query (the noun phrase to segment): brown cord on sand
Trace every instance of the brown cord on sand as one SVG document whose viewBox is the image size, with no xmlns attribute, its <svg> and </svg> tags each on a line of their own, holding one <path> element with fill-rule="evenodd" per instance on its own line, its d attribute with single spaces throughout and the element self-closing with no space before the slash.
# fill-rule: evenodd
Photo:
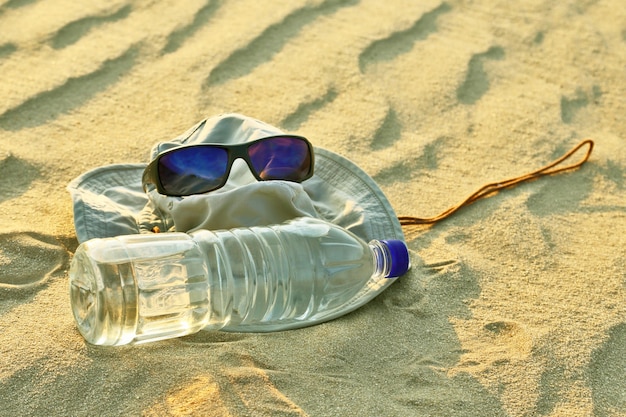
<svg viewBox="0 0 626 417">
<path fill-rule="evenodd" d="M 565 154 L 551 163 L 535 171 L 513 178 L 497 182 L 484 185 L 460 203 L 452 207 L 433 217 L 428 218 L 424 218 L 408 216 L 398 216 L 401 226 L 408 226 L 428 224 L 433 224 L 442 220 L 450 216 L 462 208 L 471 204 L 477 200 L 499 191 L 503 189 L 511 187 L 523 182 L 537 179 L 543 176 L 556 174 L 565 171 L 577 168 L 586 162 L 589 158 L 593 149 L 594 144 L 593 140 L 587 139 L 581 142 Z M 554 169 L 557 166 L 569 158 L 585 145 L 588 145 L 588 149 L 584 157 L 579 161 L 573 164 Z"/>
</svg>

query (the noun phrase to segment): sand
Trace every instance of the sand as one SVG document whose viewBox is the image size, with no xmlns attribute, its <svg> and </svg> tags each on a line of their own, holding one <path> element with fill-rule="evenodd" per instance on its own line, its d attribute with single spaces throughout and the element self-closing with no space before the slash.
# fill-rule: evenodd
<svg viewBox="0 0 626 417">
<path fill-rule="evenodd" d="M 626 416 L 626 8 L 622 0 L 532 1 L 290 0 L 263 2 L 249 0 L 129 1 L 3 0 L 0 11 L 0 415 L 7 416 L 558 416 Z M 70 260 L 77 246 L 67 183 L 85 171 L 111 163 L 146 162 L 150 146 L 174 137 L 202 119 L 225 112 L 239 112 L 309 138 L 313 144 L 349 157 L 377 181 L 399 215 L 432 216 L 461 200 L 484 183 L 505 179 L 543 166 L 586 138 L 594 138 L 595 148 L 590 160 L 580 169 L 530 182 L 479 201 L 437 225 L 405 228 L 413 266 L 410 272 L 362 309 L 329 323 L 294 331 L 258 335 L 209 332 L 147 345 L 110 348 L 88 346 L 77 331 L 70 310 L 67 286 Z"/>
</svg>

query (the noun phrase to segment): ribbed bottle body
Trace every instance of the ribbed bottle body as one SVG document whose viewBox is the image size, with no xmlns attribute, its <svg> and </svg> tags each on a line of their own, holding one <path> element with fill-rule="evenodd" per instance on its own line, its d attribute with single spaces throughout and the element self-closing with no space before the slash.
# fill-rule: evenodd
<svg viewBox="0 0 626 417">
<path fill-rule="evenodd" d="M 301 218 L 280 226 L 245 228 L 214 232 L 203 231 L 192 234 L 206 257 L 208 272 L 210 307 L 210 319 L 208 325 L 234 331 L 271 331 L 299 327 L 329 318 L 343 309 L 360 293 L 367 289 L 369 280 L 391 283 L 383 277 L 372 277 L 375 266 L 374 255 L 368 244 L 353 234 L 337 226 L 312 218 Z"/>
</svg>

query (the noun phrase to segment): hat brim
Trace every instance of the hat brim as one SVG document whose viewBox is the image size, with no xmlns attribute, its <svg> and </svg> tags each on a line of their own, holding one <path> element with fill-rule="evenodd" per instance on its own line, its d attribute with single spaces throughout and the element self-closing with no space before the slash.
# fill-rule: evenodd
<svg viewBox="0 0 626 417">
<path fill-rule="evenodd" d="M 367 241 L 374 239 L 403 239 L 402 229 L 393 208 L 382 191 L 371 177 L 351 161 L 331 151 L 315 147 L 316 166 L 314 176 L 302 184 L 304 188 L 319 209 L 320 217 L 350 230 L 358 236 Z M 140 233 L 136 218 L 150 200 L 142 188 L 141 177 L 146 164 L 115 164 L 94 169 L 81 175 L 67 186 L 73 200 L 74 220 L 77 238 L 80 243 L 95 238 L 101 238 Z"/>
</svg>

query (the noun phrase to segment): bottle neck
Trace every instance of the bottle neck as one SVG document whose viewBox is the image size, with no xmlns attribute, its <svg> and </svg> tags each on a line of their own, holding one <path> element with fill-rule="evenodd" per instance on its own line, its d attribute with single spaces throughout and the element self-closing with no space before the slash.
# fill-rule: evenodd
<svg viewBox="0 0 626 417">
<path fill-rule="evenodd" d="M 396 278 L 406 273 L 410 267 L 410 260 L 407 246 L 405 242 L 401 240 L 374 240 L 368 243 L 374 255 L 374 272 L 386 278 Z"/>
<path fill-rule="evenodd" d="M 373 256 L 373 272 L 372 276 L 381 277 L 387 277 L 390 271 L 391 267 L 391 260 L 389 252 L 386 246 L 381 242 L 377 240 L 372 240 L 369 244 L 370 249 L 372 250 Z"/>
</svg>

